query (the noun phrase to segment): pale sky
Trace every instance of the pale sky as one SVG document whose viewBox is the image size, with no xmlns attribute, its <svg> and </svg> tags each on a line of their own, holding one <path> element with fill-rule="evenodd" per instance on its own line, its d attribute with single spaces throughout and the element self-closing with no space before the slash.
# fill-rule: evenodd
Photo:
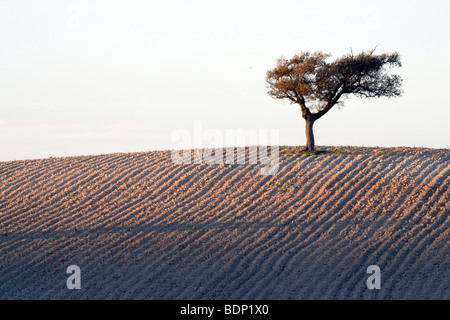
<svg viewBox="0 0 450 320">
<path fill-rule="evenodd" d="M 320 50 L 337 57 L 347 53 L 377 48 L 378 53 L 398 51 L 402 58 L 403 66 L 392 71 L 403 76 L 403 97 L 367 100 L 351 97 L 341 109 L 335 108 L 316 123 L 314 128 L 316 145 L 350 146 L 410 146 L 440 148 L 450 148 L 450 103 L 449 99 L 450 49 L 450 2 L 446 0 L 408 1 L 179 1 L 0 1 L 0 161 L 66 156 L 172 149 L 176 143 L 171 138 L 173 132 L 181 128 L 194 132 L 194 123 L 201 121 L 203 129 L 279 129 L 279 145 L 301 145 L 305 144 L 304 123 L 298 106 L 271 98 L 267 93 L 265 74 L 281 56 L 288 58 L 298 52 Z"/>
</svg>

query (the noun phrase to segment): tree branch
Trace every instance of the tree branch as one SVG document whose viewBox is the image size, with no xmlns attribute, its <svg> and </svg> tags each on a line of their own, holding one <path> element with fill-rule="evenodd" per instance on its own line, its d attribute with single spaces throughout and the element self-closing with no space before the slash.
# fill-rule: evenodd
<svg viewBox="0 0 450 320">
<path fill-rule="evenodd" d="M 344 93 L 344 90 L 339 91 L 341 92 L 336 92 L 336 93 L 333 99 L 330 100 L 323 109 L 316 113 L 312 115 L 314 118 L 314 120 L 316 120 L 320 118 L 328 112 L 334 105 L 338 103 L 339 100 Z M 339 89 L 341 86 L 338 87 L 338 88 Z"/>
</svg>

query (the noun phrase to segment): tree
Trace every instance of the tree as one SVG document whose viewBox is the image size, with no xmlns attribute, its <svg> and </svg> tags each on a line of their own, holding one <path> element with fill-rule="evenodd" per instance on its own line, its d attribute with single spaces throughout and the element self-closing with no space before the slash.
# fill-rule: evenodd
<svg viewBox="0 0 450 320">
<path fill-rule="evenodd" d="M 303 150 L 314 151 L 314 142 L 313 127 L 314 123 L 336 105 L 342 105 L 345 98 L 352 94 L 358 97 L 365 98 L 392 97 L 401 96 L 401 86 L 402 80 L 400 76 L 388 74 L 391 68 L 397 66 L 401 67 L 401 61 L 398 53 L 375 55 L 373 51 L 363 52 L 355 56 L 352 52 L 331 62 L 326 61 L 331 55 L 318 51 L 312 54 L 308 52 L 301 52 L 289 60 L 282 57 L 278 60 L 275 68 L 266 72 L 266 80 L 268 84 L 268 94 L 277 99 L 287 99 L 292 103 L 298 104 L 301 108 L 302 116 L 306 122 L 306 145 Z"/>
</svg>

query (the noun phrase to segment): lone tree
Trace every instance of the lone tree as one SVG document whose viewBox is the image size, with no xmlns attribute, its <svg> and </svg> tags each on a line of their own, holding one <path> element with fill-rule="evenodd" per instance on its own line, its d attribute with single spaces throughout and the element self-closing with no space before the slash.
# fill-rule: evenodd
<svg viewBox="0 0 450 320">
<path fill-rule="evenodd" d="M 343 100 L 351 94 L 364 98 L 393 97 L 402 95 L 401 87 L 402 79 L 397 75 L 389 75 L 390 68 L 397 66 L 402 67 L 399 53 L 375 55 L 373 51 L 363 52 L 355 56 L 352 52 L 331 62 L 326 61 L 331 55 L 318 51 L 312 54 L 308 52 L 301 52 L 289 60 L 282 57 L 278 60 L 275 68 L 267 72 L 266 79 L 268 85 L 268 94 L 274 98 L 281 99 L 287 99 L 301 107 L 302 115 L 306 122 L 306 145 L 303 150 L 314 151 L 314 142 L 313 127 L 314 123 L 329 111 L 334 105 L 343 105 Z"/>
</svg>

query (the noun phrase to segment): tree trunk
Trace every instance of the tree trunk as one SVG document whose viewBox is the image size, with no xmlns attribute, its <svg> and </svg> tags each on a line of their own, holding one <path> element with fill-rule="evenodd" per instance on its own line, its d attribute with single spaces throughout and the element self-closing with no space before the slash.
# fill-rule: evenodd
<svg viewBox="0 0 450 320">
<path fill-rule="evenodd" d="M 305 130 L 306 136 L 306 145 L 304 149 L 304 151 L 314 151 L 315 144 L 314 140 L 313 129 L 313 125 L 315 121 L 315 119 L 312 119 L 308 117 L 308 118 L 304 119 L 306 120 L 306 126 Z"/>
</svg>

